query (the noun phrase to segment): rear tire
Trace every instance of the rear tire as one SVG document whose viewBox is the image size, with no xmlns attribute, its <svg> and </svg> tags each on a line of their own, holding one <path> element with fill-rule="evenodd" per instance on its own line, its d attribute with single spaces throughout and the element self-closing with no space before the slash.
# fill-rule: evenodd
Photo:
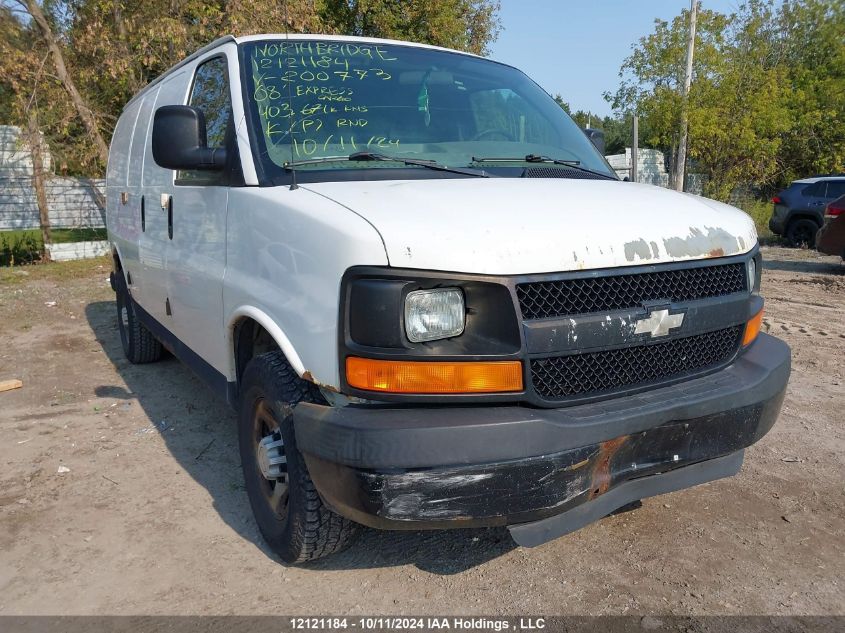
<svg viewBox="0 0 845 633">
<path fill-rule="evenodd" d="M 268 545 L 284 562 L 292 564 L 310 561 L 341 551 L 350 545 L 358 530 L 358 525 L 333 512 L 323 504 L 309 475 L 303 456 L 297 449 L 292 412 L 296 403 L 320 401 L 320 396 L 314 385 L 299 378 L 279 350 L 257 356 L 249 362 L 243 374 L 238 429 L 240 452 L 246 488 L 254 515 L 261 533 Z M 262 441 L 276 444 L 272 453 L 276 466 L 268 466 L 271 459 L 261 447 Z"/>
<path fill-rule="evenodd" d="M 806 244 L 808 248 L 814 248 L 816 234 L 820 227 L 810 219 L 799 219 L 791 222 L 787 228 L 786 239 L 790 246 L 796 247 L 800 247 Z"/>
<path fill-rule="evenodd" d="M 115 283 L 118 326 L 122 345 L 126 357 L 132 364 L 142 364 L 157 361 L 162 357 L 162 345 L 147 328 L 138 319 L 134 301 L 129 293 L 122 271 L 118 271 L 115 275 L 116 279 Z"/>
</svg>

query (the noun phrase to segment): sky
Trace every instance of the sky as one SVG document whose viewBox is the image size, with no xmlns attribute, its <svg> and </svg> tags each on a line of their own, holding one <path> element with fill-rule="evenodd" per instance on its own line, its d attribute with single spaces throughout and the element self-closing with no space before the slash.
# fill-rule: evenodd
<svg viewBox="0 0 845 633">
<path fill-rule="evenodd" d="M 619 84 L 618 70 L 638 39 L 653 32 L 654 18 L 669 20 L 691 5 L 689 0 L 501 0 L 500 17 L 503 29 L 491 47 L 490 58 L 515 66 L 527 74 L 552 95 L 559 94 L 570 104 L 572 111 L 579 110 L 591 111 L 601 116 L 611 115 L 611 107 L 603 98 L 603 92 L 614 92 Z M 702 0 L 701 7 L 727 13 L 736 11 L 740 0 Z"/>
</svg>

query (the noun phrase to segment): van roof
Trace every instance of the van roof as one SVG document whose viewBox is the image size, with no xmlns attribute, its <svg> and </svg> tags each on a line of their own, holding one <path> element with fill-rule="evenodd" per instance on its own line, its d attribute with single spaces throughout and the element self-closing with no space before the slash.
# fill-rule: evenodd
<svg viewBox="0 0 845 633">
<path fill-rule="evenodd" d="M 374 44 L 387 44 L 430 49 L 454 53 L 474 57 L 480 57 L 477 55 L 462 51 L 432 45 L 399 40 L 379 38 L 323 34 L 294 34 L 273 33 L 269 34 L 257 34 L 232 38 L 238 43 L 243 43 L 271 38 L 298 40 L 320 40 L 339 41 Z"/>
<path fill-rule="evenodd" d="M 228 35 L 218 38 L 194 52 L 173 66 L 150 82 L 127 102 L 124 109 L 175 71 L 200 56 L 219 47 L 228 42 L 238 44 L 267 39 L 312 40 L 321 40 L 375 44 L 387 44 L 443 51 L 478 58 L 483 58 L 474 54 L 438 46 L 391 39 L 319 34 L 304 34 L 266 33 L 238 37 Z"/>
</svg>

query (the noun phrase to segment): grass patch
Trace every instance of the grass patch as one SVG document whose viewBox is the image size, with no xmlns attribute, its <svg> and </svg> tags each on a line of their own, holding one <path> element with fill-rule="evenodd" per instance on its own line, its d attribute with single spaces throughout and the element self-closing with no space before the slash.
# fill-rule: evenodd
<svg viewBox="0 0 845 633">
<path fill-rule="evenodd" d="M 107 239 L 107 232 L 105 228 L 75 228 L 71 229 L 51 229 L 51 236 L 53 243 L 68 243 L 86 241 L 98 241 Z M 42 237 L 40 229 L 34 229 L 30 230 L 17 230 L 0 232 L 0 238 L 5 238 L 8 240 L 32 239 L 37 241 L 39 248 L 42 244 Z"/>
<path fill-rule="evenodd" d="M 32 263 L 41 260 L 42 244 L 40 231 L 11 231 L 0 233 L 0 266 L 10 266 Z"/>
<path fill-rule="evenodd" d="M 107 239 L 107 232 L 105 228 L 75 228 L 73 229 L 55 229 L 51 231 L 51 236 L 54 243 L 68 243 L 86 241 L 101 241 Z"/>
<path fill-rule="evenodd" d="M 40 260 L 43 249 L 42 233 L 38 228 L 31 230 L 0 231 L 0 266 L 8 266 L 33 263 Z M 79 242 L 84 241 L 98 241 L 107 239 L 107 232 L 105 228 L 74 228 L 72 229 L 55 229 L 51 231 L 51 239 L 54 244 Z"/>
<path fill-rule="evenodd" d="M 65 281 L 86 278 L 101 274 L 105 281 L 112 267 L 112 261 L 109 254 L 99 257 L 63 262 L 36 263 L 25 267 L 0 267 L 0 285 L 11 284 L 21 284 L 36 280 Z"/>
</svg>

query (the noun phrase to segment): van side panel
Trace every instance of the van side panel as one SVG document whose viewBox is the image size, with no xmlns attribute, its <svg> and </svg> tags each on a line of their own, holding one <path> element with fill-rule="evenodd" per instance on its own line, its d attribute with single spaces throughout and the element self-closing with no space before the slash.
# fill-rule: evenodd
<svg viewBox="0 0 845 633">
<path fill-rule="evenodd" d="M 228 348 L 229 366 L 225 372 L 231 382 L 236 377 L 231 338 L 232 326 L 238 319 L 236 315 L 249 306 L 266 315 L 281 329 L 301 361 L 299 373 L 308 372 L 317 383 L 335 387 L 339 386 L 338 355 L 338 325 L 340 281 L 346 269 L 354 265 L 387 265 L 387 258 L 381 237 L 373 227 L 359 216 L 323 197 L 305 189 L 241 187 L 230 189 L 227 237 L 227 266 L 223 290 L 224 309 L 228 331 Z"/>
<path fill-rule="evenodd" d="M 142 199 L 144 204 L 143 215 L 147 217 L 149 209 L 149 200 L 143 199 L 142 177 L 145 149 L 148 139 L 148 132 L 158 90 L 157 86 L 141 99 L 133 102 L 132 106 L 138 109 L 138 113 L 129 147 L 129 155 L 126 190 L 128 194 L 127 204 L 122 206 L 122 214 L 125 224 L 131 231 L 131 241 L 125 245 L 122 262 L 126 273 L 129 273 L 132 283 L 128 284 L 133 298 L 140 303 L 144 302 L 143 294 L 145 286 L 139 283 L 139 245 L 146 227 L 146 221 L 142 222 Z"/>
<path fill-rule="evenodd" d="M 161 82 L 161 84 L 150 112 L 150 119 L 145 136 L 142 181 L 139 191 L 145 198 L 146 228 L 140 235 L 139 246 L 139 268 L 137 276 L 133 273 L 134 281 L 141 286 L 136 294 L 139 303 L 144 310 L 166 327 L 170 327 L 166 313 L 167 279 L 165 266 L 167 249 L 169 243 L 167 199 L 174 193 L 174 171 L 157 166 L 152 156 L 151 141 L 153 111 L 163 105 L 183 104 L 190 74 L 182 70 Z"/>
<path fill-rule="evenodd" d="M 129 151 L 139 111 L 140 103 L 135 103 L 130 105 L 121 115 L 115 128 L 110 147 L 106 178 L 106 224 L 111 242 L 122 258 L 134 258 L 137 253 L 137 241 L 131 222 L 127 216 L 127 205 L 123 204 L 121 196 L 127 193 L 127 180 L 130 160 Z"/>
<path fill-rule="evenodd" d="M 213 367 L 225 376 L 228 359 L 225 345 L 222 296 L 222 286 L 226 261 L 226 221 L 229 187 L 218 180 L 216 184 L 182 180 L 172 189 L 173 223 L 172 238 L 168 240 L 166 253 L 167 291 L 171 312 L 167 320 L 163 322 L 178 339 L 201 356 Z M 234 43 L 215 50 L 185 66 L 189 78 L 188 85 L 194 85 L 197 69 L 210 60 L 225 56 L 227 60 L 237 53 Z M 187 91 L 181 104 L 188 104 L 192 88 Z"/>
<path fill-rule="evenodd" d="M 140 102 L 140 109 L 130 150 L 129 185 L 138 192 L 143 185 L 142 179 L 145 159 L 151 143 L 150 136 L 152 119 L 160 86 L 148 92 Z"/>
<path fill-rule="evenodd" d="M 136 102 L 129 105 L 121 114 L 115 127 L 111 142 L 106 177 L 106 187 L 112 187 L 126 186 L 129 166 L 129 153 L 135 126 L 139 111 L 140 104 Z"/>
</svg>

